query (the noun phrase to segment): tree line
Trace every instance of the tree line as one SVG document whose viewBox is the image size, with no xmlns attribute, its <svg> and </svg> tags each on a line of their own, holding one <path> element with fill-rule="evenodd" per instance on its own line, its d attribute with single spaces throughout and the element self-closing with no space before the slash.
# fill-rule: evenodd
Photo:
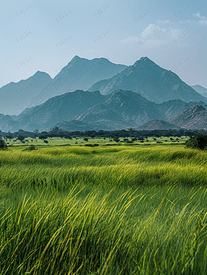
<svg viewBox="0 0 207 275">
<path fill-rule="evenodd" d="M 104 138 L 122 137 L 125 138 L 132 137 L 140 139 L 151 137 L 170 137 L 172 136 L 177 137 L 186 136 L 191 137 L 197 134 L 207 134 L 207 130 L 188 130 L 184 129 L 176 130 L 168 129 L 170 130 L 136 130 L 132 128 L 125 130 L 106 131 L 102 130 L 97 131 L 93 130 L 83 131 L 66 131 L 56 127 L 49 131 L 45 131 L 39 132 L 36 130 L 33 132 L 25 131 L 21 129 L 19 131 L 11 133 L 5 133 L 0 130 L 0 137 L 7 139 L 18 138 L 20 141 L 27 137 L 45 139 L 55 137 L 70 139 L 78 137 L 82 138 L 86 137 L 91 138 L 99 137 Z"/>
</svg>

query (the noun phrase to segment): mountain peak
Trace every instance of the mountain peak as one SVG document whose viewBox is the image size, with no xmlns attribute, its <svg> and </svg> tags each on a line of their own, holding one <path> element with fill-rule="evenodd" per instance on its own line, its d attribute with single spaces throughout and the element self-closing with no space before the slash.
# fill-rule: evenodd
<svg viewBox="0 0 207 275">
<path fill-rule="evenodd" d="M 147 57 L 142 57 L 134 63 L 134 65 L 141 64 L 139 63 L 148 64 L 152 64 L 158 66 L 157 64 L 152 61 L 152 60 Z"/>
<path fill-rule="evenodd" d="M 82 58 L 77 55 L 75 55 L 72 59 L 71 61 L 78 60 Z"/>
<path fill-rule="evenodd" d="M 38 74 L 45 73 L 38 70 L 35 74 Z"/>
<path fill-rule="evenodd" d="M 46 72 L 40 71 L 39 70 L 32 76 L 44 76 L 48 75 Z"/>
<path fill-rule="evenodd" d="M 152 62 L 152 60 L 147 57 L 142 57 L 138 60 L 143 61 L 147 62 L 145 61 L 149 62 L 148 61 Z"/>
<path fill-rule="evenodd" d="M 39 71 L 39 69 L 36 73 L 29 78 L 27 79 L 29 80 L 40 81 L 45 80 L 49 81 L 52 80 L 52 79 L 49 74 L 48 74 L 45 72 Z"/>
</svg>

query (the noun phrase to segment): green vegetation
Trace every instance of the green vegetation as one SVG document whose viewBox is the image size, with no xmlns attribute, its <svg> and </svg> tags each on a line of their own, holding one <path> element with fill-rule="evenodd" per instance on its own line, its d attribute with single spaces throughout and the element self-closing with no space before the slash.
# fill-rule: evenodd
<svg viewBox="0 0 207 275">
<path fill-rule="evenodd" d="M 205 134 L 198 134 L 192 137 L 186 142 L 186 146 L 192 148 L 204 150 L 206 147 L 207 149 L 207 135 Z"/>
<path fill-rule="evenodd" d="M 66 140 L 60 139 L 48 139 L 48 144 L 41 140 L 32 140 L 28 138 L 24 144 L 14 140 L 10 140 L 8 149 L 0 151 L 0 267 L 0 275 L 21 274 L 141 274 L 145 275 L 154 274 L 207 274 L 207 208 L 206 204 L 207 194 L 207 171 L 206 167 L 207 155 L 205 151 L 193 149 L 187 149 L 184 145 L 186 138 L 182 137 L 174 142 L 167 137 L 162 138 L 149 138 L 143 142 L 130 138 L 131 144 L 119 137 L 119 142 L 104 139 L 88 138 L 88 142 L 81 139 Z M 99 144 L 99 146 L 83 146 L 86 144 Z M 156 141 L 163 142 L 157 145 Z"/>
<path fill-rule="evenodd" d="M 6 142 L 2 139 L 0 139 L 0 149 L 7 149 L 7 146 Z"/>
</svg>

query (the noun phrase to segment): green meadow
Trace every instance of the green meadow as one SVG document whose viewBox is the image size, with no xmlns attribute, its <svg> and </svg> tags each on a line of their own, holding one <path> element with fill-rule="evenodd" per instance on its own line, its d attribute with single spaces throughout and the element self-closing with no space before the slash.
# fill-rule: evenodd
<svg viewBox="0 0 207 275">
<path fill-rule="evenodd" d="M 47 139 L 48 143 L 41 140 L 28 138 L 24 144 L 16 140 L 7 140 L 8 149 L 0 151 L 0 275 L 24 274 L 41 275 L 89 274 L 112 275 L 121 274 L 125 275 L 138 274 L 146 275 L 150 274 L 165 275 L 173 274 L 196 275 L 207 274 L 207 152 L 185 148 L 186 137 L 176 138 L 163 138 L 149 138 L 142 141 L 137 140 L 132 143 L 127 143 L 122 137 L 118 143 L 110 139 L 90 139 L 86 141 L 81 138 L 69 140 L 58 138 Z M 35 145 L 35 150 L 29 150 L 31 144 Z"/>
</svg>

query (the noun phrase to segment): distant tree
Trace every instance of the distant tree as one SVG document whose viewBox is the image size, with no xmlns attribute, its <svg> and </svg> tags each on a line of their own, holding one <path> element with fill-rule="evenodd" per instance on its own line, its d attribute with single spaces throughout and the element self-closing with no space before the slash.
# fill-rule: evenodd
<svg viewBox="0 0 207 275">
<path fill-rule="evenodd" d="M 88 142 L 88 138 L 84 138 L 83 140 L 87 142 Z"/>
<path fill-rule="evenodd" d="M 6 142 L 2 139 L 0 139 L 0 149 L 7 149 L 7 146 Z"/>
<path fill-rule="evenodd" d="M 204 150 L 207 145 L 207 135 L 205 134 L 198 134 L 192 137 L 186 142 L 186 146 L 190 148 L 192 148 Z"/>
<path fill-rule="evenodd" d="M 44 139 L 48 138 L 49 135 L 48 132 L 44 131 L 42 132 L 38 135 L 39 137 L 39 139 Z"/>
<path fill-rule="evenodd" d="M 24 140 L 24 136 L 22 135 L 18 135 L 17 140 L 20 140 L 22 142 Z"/>
<path fill-rule="evenodd" d="M 7 133 L 6 136 L 6 138 L 11 139 L 13 138 L 13 134 L 11 133 Z"/>
<path fill-rule="evenodd" d="M 85 146 L 92 147 L 94 146 L 91 144 L 85 144 Z"/>
<path fill-rule="evenodd" d="M 119 142 L 119 137 L 118 136 L 114 136 L 113 139 L 115 142 Z"/>
</svg>

